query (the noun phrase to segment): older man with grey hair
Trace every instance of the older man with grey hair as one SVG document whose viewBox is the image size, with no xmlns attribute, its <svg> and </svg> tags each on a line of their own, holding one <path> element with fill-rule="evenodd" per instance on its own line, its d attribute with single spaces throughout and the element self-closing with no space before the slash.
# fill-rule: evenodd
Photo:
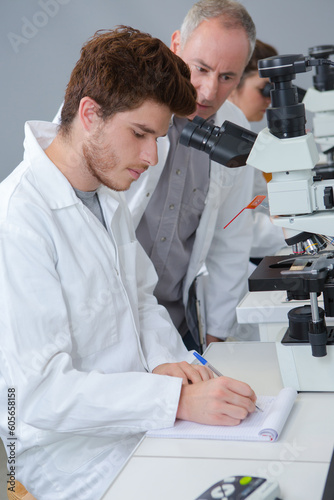
<svg viewBox="0 0 334 500">
<path fill-rule="evenodd" d="M 188 349 L 200 347 L 198 323 L 195 318 L 192 292 L 196 278 L 205 265 L 207 275 L 204 299 L 205 305 L 205 324 L 206 342 L 219 341 L 234 334 L 236 325 L 236 306 L 246 291 L 249 254 L 252 238 L 252 223 L 247 209 L 224 231 L 224 227 L 252 198 L 253 170 L 249 168 L 229 169 L 210 160 L 205 153 L 186 148 L 179 144 L 179 137 L 188 119 L 174 116 L 167 137 L 158 140 L 159 164 L 132 185 L 126 195 L 136 228 L 136 236 L 155 265 L 159 280 L 154 292 L 159 302 L 167 308 Z M 191 81 L 197 91 L 197 108 L 195 113 L 187 118 L 192 119 L 197 115 L 220 126 L 226 119 L 247 128 L 249 124 L 241 111 L 226 99 L 237 86 L 254 49 L 256 34 L 255 26 L 246 9 L 239 2 L 228 0 L 200 0 L 188 12 L 180 29 L 172 34 L 171 49 L 189 65 L 191 70 Z"/>
</svg>

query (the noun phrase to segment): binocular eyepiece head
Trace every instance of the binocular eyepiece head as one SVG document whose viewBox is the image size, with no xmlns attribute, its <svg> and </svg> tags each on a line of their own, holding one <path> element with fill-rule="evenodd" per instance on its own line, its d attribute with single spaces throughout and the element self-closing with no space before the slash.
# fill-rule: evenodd
<svg viewBox="0 0 334 500">
<path fill-rule="evenodd" d="M 192 147 L 201 151 L 204 151 L 209 154 L 210 159 L 231 168 L 243 166 L 245 165 L 249 154 L 258 135 L 233 123 L 226 120 L 220 128 L 211 124 L 200 117 L 196 116 L 193 121 L 189 122 L 183 130 L 180 137 L 180 143 L 188 147 Z"/>
</svg>

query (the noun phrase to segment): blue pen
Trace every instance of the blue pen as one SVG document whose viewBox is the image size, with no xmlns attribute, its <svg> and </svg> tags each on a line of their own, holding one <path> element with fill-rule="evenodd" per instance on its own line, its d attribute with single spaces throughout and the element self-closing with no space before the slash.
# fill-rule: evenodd
<svg viewBox="0 0 334 500">
<path fill-rule="evenodd" d="M 194 356 L 205 366 L 206 366 L 211 369 L 211 371 L 217 375 L 218 376 L 223 376 L 216 368 L 211 365 L 208 361 L 195 351 L 194 353 L 193 351 Z"/>
<path fill-rule="evenodd" d="M 204 358 L 198 353 L 195 351 L 194 350 L 193 355 L 205 366 L 206 366 L 214 373 L 218 376 L 224 376 Z M 255 405 L 258 410 L 262 412 L 264 411 L 259 407 L 256 405 Z"/>
</svg>

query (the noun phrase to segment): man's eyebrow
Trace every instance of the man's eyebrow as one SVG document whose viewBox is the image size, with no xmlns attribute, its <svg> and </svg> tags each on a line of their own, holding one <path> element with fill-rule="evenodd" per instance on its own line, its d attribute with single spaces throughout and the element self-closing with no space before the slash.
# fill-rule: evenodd
<svg viewBox="0 0 334 500">
<path fill-rule="evenodd" d="M 166 133 L 162 135 L 159 134 L 154 130 L 144 124 L 134 122 L 133 125 L 137 127 L 138 128 L 140 128 L 143 132 L 158 136 L 159 137 L 166 137 L 167 135 L 167 133 Z"/>
<path fill-rule="evenodd" d="M 136 123 L 134 121 L 133 125 L 137 127 L 143 131 L 144 132 L 151 134 L 156 134 L 156 131 L 145 125 L 146 124 Z"/>
<path fill-rule="evenodd" d="M 202 66 L 210 70 L 212 70 L 212 68 L 202 60 L 200 59 L 195 59 L 194 62 L 201 65 Z"/>
<path fill-rule="evenodd" d="M 196 59 L 194 62 L 198 64 L 211 71 L 213 70 L 213 68 L 207 64 L 202 60 L 200 59 Z M 236 76 L 236 73 L 231 71 L 226 71 L 228 72 L 223 72 L 219 74 L 222 75 Z"/>
</svg>

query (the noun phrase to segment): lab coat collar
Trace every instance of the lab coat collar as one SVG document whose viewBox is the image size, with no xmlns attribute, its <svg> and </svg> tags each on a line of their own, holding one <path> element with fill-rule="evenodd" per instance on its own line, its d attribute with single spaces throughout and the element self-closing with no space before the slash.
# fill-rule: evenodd
<svg viewBox="0 0 334 500">
<path fill-rule="evenodd" d="M 51 209 L 58 209 L 70 206 L 75 204 L 79 201 L 71 185 L 67 179 L 55 165 L 47 156 L 44 151 L 51 143 L 57 134 L 58 126 L 53 123 L 37 121 L 30 121 L 25 123 L 24 160 L 27 161 L 38 185 L 40 191 L 47 201 Z"/>
<path fill-rule="evenodd" d="M 59 209 L 81 203 L 76 195 L 72 186 L 68 180 L 56 166 L 47 156 L 44 151 L 51 143 L 56 136 L 58 131 L 58 125 L 54 123 L 38 121 L 30 121 L 25 123 L 24 160 L 28 162 L 31 170 L 39 187 L 40 191 L 47 201 L 51 209 Z M 119 204 L 116 195 L 113 200 L 110 196 L 112 190 L 102 185 L 98 188 L 98 192 L 103 198 L 107 191 L 108 195 L 110 207 L 114 213 Z"/>
</svg>

